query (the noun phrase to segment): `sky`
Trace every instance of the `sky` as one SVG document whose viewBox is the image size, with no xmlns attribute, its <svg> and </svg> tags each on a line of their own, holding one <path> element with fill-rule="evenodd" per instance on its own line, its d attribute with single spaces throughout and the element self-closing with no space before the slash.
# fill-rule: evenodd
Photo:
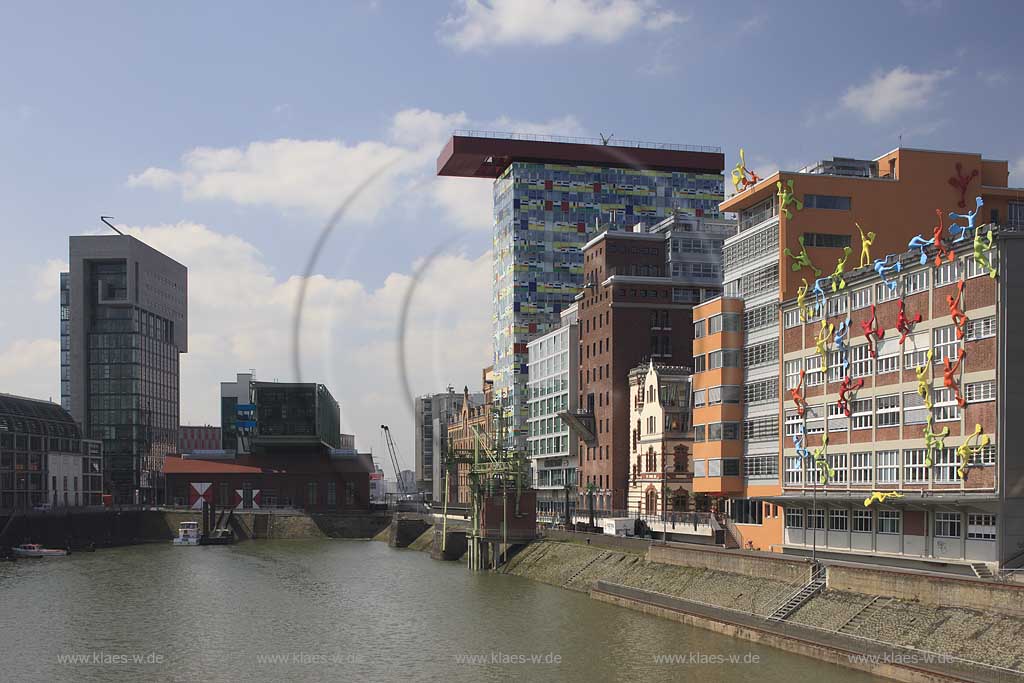
<svg viewBox="0 0 1024 683">
<path fill-rule="evenodd" d="M 377 0 L 361 2 L 0 3 L 0 187 L 3 312 L 0 316 L 0 392 L 59 400 L 58 273 L 67 266 L 68 235 L 103 233 L 100 214 L 189 267 L 189 352 L 181 357 L 181 424 L 219 424 L 219 383 L 254 368 L 259 379 L 295 381 L 291 331 L 298 291 L 320 231 L 350 193 L 356 195 L 317 256 L 307 287 L 300 339 L 301 380 L 324 382 L 341 404 L 343 428 L 386 463 L 379 424 L 391 424 L 403 467 L 413 467 L 412 395 L 480 385 L 480 371 L 491 359 L 491 186 L 487 180 L 436 178 L 435 157 L 453 129 L 546 133 L 722 146 L 729 170 L 744 147 L 748 166 L 764 176 L 833 156 L 873 158 L 899 146 L 976 152 L 1011 163 L 1011 184 L 1024 185 L 1024 139 L 1016 119 L 1024 103 L 1024 64 L 1018 46 L 1020 7 L 1016 2 L 954 3 L 948 0 L 853 3 L 721 3 L 660 0 Z"/>
</svg>

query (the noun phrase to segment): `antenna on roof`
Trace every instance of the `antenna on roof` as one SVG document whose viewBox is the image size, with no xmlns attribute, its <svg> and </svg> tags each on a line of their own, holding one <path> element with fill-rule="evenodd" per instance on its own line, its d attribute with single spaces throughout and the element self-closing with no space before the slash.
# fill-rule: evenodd
<svg viewBox="0 0 1024 683">
<path fill-rule="evenodd" d="M 612 138 L 613 138 L 614 134 L 610 134 L 606 137 L 603 133 L 599 133 L 600 138 L 602 142 L 602 145 L 607 146 Z"/>
<path fill-rule="evenodd" d="M 118 229 L 111 223 L 110 223 L 108 219 L 112 219 L 115 217 L 105 216 L 100 216 L 100 220 L 113 230 L 123 237 L 123 233 Z"/>
</svg>

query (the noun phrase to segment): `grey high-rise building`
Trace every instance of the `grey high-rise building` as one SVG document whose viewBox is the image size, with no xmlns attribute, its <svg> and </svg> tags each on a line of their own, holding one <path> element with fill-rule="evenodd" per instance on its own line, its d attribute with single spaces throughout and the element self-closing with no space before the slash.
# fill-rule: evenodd
<svg viewBox="0 0 1024 683">
<path fill-rule="evenodd" d="M 462 392 L 457 393 L 450 386 L 447 392 L 420 396 L 415 399 L 415 477 L 417 490 L 431 492 L 433 501 L 443 499 L 444 458 L 447 453 L 447 427 L 450 418 L 457 415 L 461 412 L 465 396 Z M 482 393 L 469 394 L 470 403 L 476 407 L 483 403 L 484 397 Z"/>
<path fill-rule="evenodd" d="M 61 402 L 81 427 L 84 436 L 102 441 L 105 454 L 107 484 L 116 502 L 159 503 L 163 457 L 176 451 L 179 420 L 179 354 L 187 352 L 187 268 L 137 239 L 128 235 L 71 236 L 69 272 L 61 274 Z"/>
</svg>

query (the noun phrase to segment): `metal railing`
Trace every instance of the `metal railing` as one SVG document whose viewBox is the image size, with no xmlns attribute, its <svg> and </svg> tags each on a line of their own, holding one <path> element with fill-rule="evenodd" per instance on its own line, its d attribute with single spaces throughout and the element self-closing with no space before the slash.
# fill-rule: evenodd
<svg viewBox="0 0 1024 683">
<path fill-rule="evenodd" d="M 623 140 L 568 136 L 522 133 L 458 129 L 453 131 L 453 135 L 469 137 L 544 142 L 596 145 L 619 147 L 679 151 L 689 152 L 722 153 L 721 146 L 699 145 L 691 145 L 672 143 L 665 143 L 631 140 Z"/>
</svg>

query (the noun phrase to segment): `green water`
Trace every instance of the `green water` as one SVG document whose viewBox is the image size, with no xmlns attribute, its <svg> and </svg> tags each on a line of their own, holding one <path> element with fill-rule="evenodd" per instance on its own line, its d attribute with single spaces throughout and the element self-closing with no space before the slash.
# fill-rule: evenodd
<svg viewBox="0 0 1024 683">
<path fill-rule="evenodd" d="M 627 681 L 676 680 L 785 682 L 819 680 L 840 683 L 874 680 L 866 675 L 594 601 L 585 595 L 513 576 L 469 573 L 460 564 L 432 561 L 425 553 L 391 549 L 381 542 L 329 541 L 252 541 L 229 547 L 172 547 L 169 543 L 104 550 L 61 558 L 0 564 L 0 681 L 442 681 Z M 686 655 L 687 663 L 659 663 L 664 655 Z"/>
</svg>

